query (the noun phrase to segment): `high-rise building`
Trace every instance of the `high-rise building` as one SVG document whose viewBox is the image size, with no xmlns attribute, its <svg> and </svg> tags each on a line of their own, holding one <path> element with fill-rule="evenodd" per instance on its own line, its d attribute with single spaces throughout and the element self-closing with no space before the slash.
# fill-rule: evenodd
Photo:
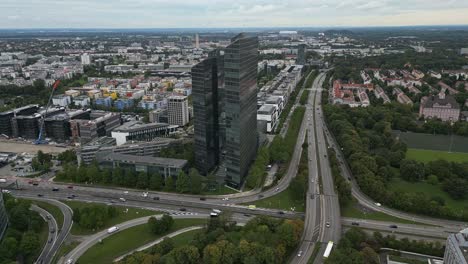
<svg viewBox="0 0 468 264">
<path fill-rule="evenodd" d="M 247 37 L 243 32 L 232 39 L 232 43 L 226 47 L 224 55 L 224 74 L 225 78 L 224 95 L 223 97 L 226 127 L 225 136 L 225 149 L 226 184 L 239 189 L 256 154 L 258 137 L 257 132 L 257 76 L 258 54 L 258 37 Z"/>
<path fill-rule="evenodd" d="M 298 46 L 298 50 L 296 64 L 301 65 L 305 65 L 306 63 L 306 48 L 305 44 L 299 44 Z"/>
<path fill-rule="evenodd" d="M 0 193 L 0 240 L 1 240 L 6 230 L 8 223 L 8 219 L 6 210 L 4 205 L 3 196 L 1 192 Z"/>
<path fill-rule="evenodd" d="M 193 100 L 194 122 L 195 144 L 194 148 L 195 154 L 195 163 L 196 167 L 201 174 L 206 175 L 219 163 L 220 156 L 219 135 L 219 113 L 218 104 L 219 100 L 218 95 L 218 69 L 217 62 L 218 60 L 215 56 L 204 60 L 192 68 L 192 92 Z"/>
<path fill-rule="evenodd" d="M 170 96 L 168 99 L 168 118 L 169 124 L 173 125 L 184 126 L 189 122 L 189 118 L 188 97 L 186 96 Z"/>
<path fill-rule="evenodd" d="M 468 228 L 454 234 L 450 234 L 447 239 L 445 251 L 444 256 L 444 264 L 468 264 Z"/>
<path fill-rule="evenodd" d="M 91 64 L 91 62 L 90 55 L 86 53 L 85 53 L 81 55 L 81 64 L 83 65 L 87 65 Z"/>
<path fill-rule="evenodd" d="M 198 49 L 200 48 L 199 41 L 199 37 L 198 32 L 195 36 L 195 48 Z"/>
</svg>

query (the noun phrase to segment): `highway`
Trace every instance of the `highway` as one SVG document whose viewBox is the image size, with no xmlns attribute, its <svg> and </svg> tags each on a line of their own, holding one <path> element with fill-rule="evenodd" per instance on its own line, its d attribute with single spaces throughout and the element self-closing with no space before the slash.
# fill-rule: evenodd
<svg viewBox="0 0 468 264">
<path fill-rule="evenodd" d="M 31 210 L 38 212 L 47 224 L 48 226 L 48 237 L 46 242 L 41 252 L 41 253 L 36 261 L 36 263 L 40 264 L 45 263 L 46 256 L 50 254 L 52 248 L 57 239 L 57 235 L 58 227 L 57 223 L 55 219 L 50 213 L 43 209 L 35 205 L 31 205 Z M 50 231 L 54 230 L 54 232 Z"/>
</svg>

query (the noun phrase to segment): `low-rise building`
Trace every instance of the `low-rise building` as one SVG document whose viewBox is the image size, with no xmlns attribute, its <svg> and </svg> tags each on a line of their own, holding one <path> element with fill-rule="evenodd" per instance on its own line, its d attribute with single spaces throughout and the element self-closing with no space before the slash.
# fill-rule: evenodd
<svg viewBox="0 0 468 264">
<path fill-rule="evenodd" d="M 266 121 L 266 132 L 270 133 L 273 132 L 277 124 L 278 118 L 278 109 L 276 105 L 272 105 L 266 104 L 259 107 L 261 108 L 257 110 L 257 120 L 262 120 Z"/>
<path fill-rule="evenodd" d="M 130 121 L 114 129 L 111 133 L 112 137 L 116 139 L 117 145 L 121 145 L 126 143 L 128 141 L 151 141 L 155 138 L 160 137 L 167 137 L 173 133 L 177 131 L 178 125 L 171 125 L 163 123 L 150 123 L 146 124 L 140 121 Z"/>
<path fill-rule="evenodd" d="M 104 97 L 100 98 L 97 98 L 94 103 L 95 103 L 96 106 L 109 107 L 113 106 L 112 105 L 112 101 L 111 97 Z"/>
<path fill-rule="evenodd" d="M 444 256 L 444 264 L 468 264 L 468 228 L 454 234 L 450 234 L 447 239 Z"/>
<path fill-rule="evenodd" d="M 394 88 L 393 89 L 393 93 L 397 99 L 398 102 L 402 104 L 414 105 L 413 104 L 412 100 L 399 88 L 397 87 Z"/>
<path fill-rule="evenodd" d="M 114 101 L 114 107 L 120 110 L 128 109 L 129 108 L 133 107 L 134 103 L 135 102 L 131 99 L 116 99 L 118 100 Z"/>
<path fill-rule="evenodd" d="M 84 95 L 82 95 L 73 98 L 73 103 L 77 106 L 85 107 L 90 105 L 91 101 L 91 100 L 88 96 Z"/>
<path fill-rule="evenodd" d="M 441 91 L 437 96 L 433 96 L 423 97 L 420 104 L 419 115 L 420 117 L 429 118 L 438 118 L 444 121 L 450 121 L 454 122 L 459 120 L 460 114 L 460 105 L 456 102 L 455 98 L 449 95 L 445 95 L 445 91 Z"/>
<path fill-rule="evenodd" d="M 53 105 L 56 105 L 64 107 L 69 106 L 67 105 L 71 104 L 71 96 L 64 94 L 59 94 L 61 95 L 56 95 L 52 97 L 52 101 Z"/>
</svg>

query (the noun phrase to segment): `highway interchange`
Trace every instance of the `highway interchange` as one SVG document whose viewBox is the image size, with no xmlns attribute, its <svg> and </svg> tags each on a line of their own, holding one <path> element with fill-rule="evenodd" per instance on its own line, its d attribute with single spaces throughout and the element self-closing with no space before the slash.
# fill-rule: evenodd
<svg viewBox="0 0 468 264">
<path fill-rule="evenodd" d="M 54 256 L 69 233 L 72 225 L 72 212 L 70 208 L 57 200 L 65 200 L 72 194 L 76 196 L 72 199 L 81 201 L 123 205 L 133 207 L 146 208 L 164 212 L 176 212 L 183 208 L 189 211 L 204 217 L 214 208 L 233 212 L 235 217 L 247 219 L 254 215 L 265 215 L 284 218 L 304 218 L 304 233 L 295 255 L 291 257 L 291 263 L 308 263 L 316 243 L 338 242 L 342 231 L 342 224 L 347 226 L 359 220 L 341 218 L 338 200 L 334 187 L 327 154 L 328 147 L 334 148 L 341 167 L 343 177 L 347 180 L 351 179 L 352 189 L 352 194 L 360 204 L 370 209 L 401 218 L 426 224 L 428 226 L 412 225 L 399 225 L 398 232 L 420 236 L 435 237 L 442 239 L 450 233 L 456 232 L 465 227 L 466 223 L 419 216 L 376 205 L 376 203 L 360 191 L 347 165 L 340 148 L 328 130 L 324 121 L 321 106 L 322 88 L 326 72 L 321 72 L 313 82 L 309 96 L 305 114 L 290 164 L 284 177 L 272 188 L 263 191 L 258 190 L 228 195 L 204 196 L 157 192 L 150 192 L 147 198 L 142 196 L 142 191 L 136 190 L 113 188 L 104 188 L 74 185 L 71 190 L 67 185 L 44 181 L 37 186 L 30 185 L 25 181 L 20 181 L 20 190 L 11 190 L 15 196 L 33 199 L 44 199 L 48 202 L 59 207 L 65 217 L 63 225 L 52 238 L 53 242 L 46 244 L 37 263 L 51 263 Z M 306 208 L 305 213 L 260 208 L 250 209 L 244 205 L 257 200 L 273 196 L 287 189 L 291 180 L 295 177 L 301 156 L 302 146 L 306 139 L 308 144 L 309 186 L 306 199 Z M 388 228 L 390 224 L 377 221 L 363 220 L 359 221 L 360 227 L 389 232 L 395 231 Z M 83 253 L 84 247 L 79 247 L 79 254 L 69 256 L 73 258 Z M 322 255 L 326 247 L 322 246 L 318 256 Z M 314 263 L 322 263 L 322 258 L 318 257 Z M 118 200 L 125 197 L 125 203 Z M 59 191 L 53 191 L 52 188 L 59 188 Z M 52 229 L 55 220 L 50 223 Z M 45 212 L 40 213 L 45 216 Z"/>
</svg>

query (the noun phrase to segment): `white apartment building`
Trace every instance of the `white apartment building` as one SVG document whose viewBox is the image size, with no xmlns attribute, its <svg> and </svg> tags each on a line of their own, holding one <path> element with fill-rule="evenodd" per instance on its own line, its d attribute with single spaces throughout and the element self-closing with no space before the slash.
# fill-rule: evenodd
<svg viewBox="0 0 468 264">
<path fill-rule="evenodd" d="M 84 65 L 90 65 L 91 63 L 91 59 L 89 54 L 85 53 L 81 55 L 81 64 Z"/>
<path fill-rule="evenodd" d="M 169 124 L 174 125 L 185 126 L 189 121 L 189 116 L 188 97 L 186 96 L 172 96 L 168 97 L 168 120 Z"/>
</svg>

